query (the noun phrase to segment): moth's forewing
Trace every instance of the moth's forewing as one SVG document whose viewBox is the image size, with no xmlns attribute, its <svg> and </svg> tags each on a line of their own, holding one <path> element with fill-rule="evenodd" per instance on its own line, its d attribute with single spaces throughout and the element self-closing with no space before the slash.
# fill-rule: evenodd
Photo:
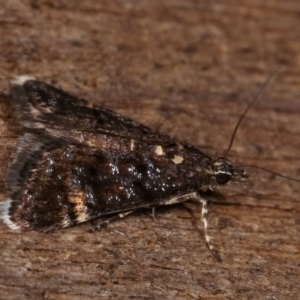
<svg viewBox="0 0 300 300">
<path fill-rule="evenodd" d="M 53 141 L 40 147 L 22 163 L 17 161 L 11 170 L 9 178 L 19 178 L 16 182 L 8 181 L 9 195 L 11 203 L 10 213 L 12 221 L 21 227 L 44 230 L 69 226 L 102 216 L 124 211 L 133 210 L 144 207 L 153 207 L 166 204 L 172 199 L 172 203 L 181 202 L 180 197 L 195 190 L 206 189 L 209 182 L 205 182 L 206 175 L 205 171 L 201 172 L 201 167 L 205 170 L 204 165 L 209 164 L 209 159 L 201 154 L 178 146 L 173 144 L 158 146 L 140 143 L 129 144 L 133 142 L 125 139 L 118 139 L 119 149 L 103 149 L 83 146 L 79 144 L 63 144 Z M 198 170 L 195 169 L 198 164 Z"/>
</svg>

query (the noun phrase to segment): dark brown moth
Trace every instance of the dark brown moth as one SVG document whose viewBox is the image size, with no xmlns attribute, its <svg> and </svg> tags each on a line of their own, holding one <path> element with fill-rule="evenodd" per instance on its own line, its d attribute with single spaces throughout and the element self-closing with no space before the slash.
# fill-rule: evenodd
<svg viewBox="0 0 300 300">
<path fill-rule="evenodd" d="M 13 231 L 26 229 L 46 231 L 71 226 L 103 216 L 124 216 L 141 208 L 153 208 L 163 205 L 169 205 L 190 200 L 197 201 L 202 204 L 202 218 L 204 225 L 206 242 L 210 250 L 214 252 L 207 231 L 207 201 L 200 196 L 200 192 L 212 190 L 231 181 L 240 181 L 246 179 L 246 172 L 242 169 L 237 168 L 225 157 L 211 157 L 192 145 L 181 142 L 103 107 L 88 105 L 86 101 L 73 96 L 59 89 L 28 76 L 20 76 L 12 83 L 11 92 L 16 117 L 25 130 L 19 139 L 16 154 L 6 179 L 7 198 L 2 204 L 1 218 Z"/>
</svg>

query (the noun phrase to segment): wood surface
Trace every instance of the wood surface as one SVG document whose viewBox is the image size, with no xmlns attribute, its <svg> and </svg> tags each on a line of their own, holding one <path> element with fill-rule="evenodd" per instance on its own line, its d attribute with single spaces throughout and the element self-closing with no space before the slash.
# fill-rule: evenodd
<svg viewBox="0 0 300 300">
<path fill-rule="evenodd" d="M 13 158 L 19 129 L 15 121 L 9 101 L 9 81 L 17 75 L 30 74 L 93 102 L 105 105 L 125 115 L 201 148 L 212 155 L 221 155 L 227 146 L 235 124 L 248 102 L 267 79 L 279 67 L 278 75 L 263 92 L 259 101 L 244 120 L 237 134 L 230 157 L 235 164 L 262 166 L 300 179 L 300 4 L 299 0 L 241 1 L 195 1 L 191 0 L 145 1 L 62 1 L 7 0 L 0 4 L 0 86 L 2 95 L 0 104 L 1 140 L 1 199 L 5 199 L 4 177 Z M 158 209 L 154 222 L 150 212 L 141 212 L 109 225 L 106 230 L 92 232 L 94 225 L 90 223 L 49 234 L 33 232 L 15 233 L 0 223 L 0 299 L 271 299 L 300 299 L 300 184 L 259 170 L 248 169 L 249 179 L 247 184 L 233 184 L 219 189 L 220 195 L 207 195 L 215 202 L 209 205 L 209 232 L 223 259 L 222 263 L 216 262 L 207 249 L 201 235 L 193 223 L 201 229 L 199 205 L 190 203 L 194 217 L 182 205 Z"/>
</svg>

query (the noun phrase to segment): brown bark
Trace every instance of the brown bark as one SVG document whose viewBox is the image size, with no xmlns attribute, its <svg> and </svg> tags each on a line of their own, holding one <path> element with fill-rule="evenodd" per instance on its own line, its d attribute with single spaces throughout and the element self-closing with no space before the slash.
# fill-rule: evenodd
<svg viewBox="0 0 300 300">
<path fill-rule="evenodd" d="M 8 94 L 8 83 L 15 75 L 30 74 L 97 103 L 102 103 L 123 114 L 196 145 L 213 154 L 220 153 L 227 146 L 234 126 L 250 98 L 256 93 L 259 87 L 279 65 L 280 71 L 276 79 L 264 91 L 260 101 L 248 114 L 239 131 L 230 156 L 236 163 L 262 166 L 299 178 L 300 114 L 299 96 L 300 76 L 300 1 L 202 1 L 180 0 L 158 1 L 27 1 L 10 0 L 3 3 L 0 10 L 0 59 L 1 91 Z M 300 228 L 300 183 L 282 179 L 261 171 L 248 170 L 250 176 L 248 185 L 231 185 L 220 190 L 227 205 L 215 204 L 210 205 L 209 225 L 214 244 L 220 250 L 223 262 L 218 264 L 211 256 L 198 232 L 193 226 L 190 214 L 181 206 L 158 210 L 155 223 L 148 213 L 139 213 L 114 223 L 105 230 L 93 233 L 88 232 L 93 227 L 90 223 L 49 234 L 32 232 L 20 233 L 12 232 L 1 222 L 0 259 L 0 299 L 106 299 L 111 298 L 164 299 L 295 299 L 299 296 Z M 13 156 L 18 129 L 15 125 L 10 105 L 3 100 L 0 104 L 1 114 L 1 199 L 5 198 L 4 177 Z M 191 203 L 197 219 L 200 225 L 199 207 Z"/>
</svg>

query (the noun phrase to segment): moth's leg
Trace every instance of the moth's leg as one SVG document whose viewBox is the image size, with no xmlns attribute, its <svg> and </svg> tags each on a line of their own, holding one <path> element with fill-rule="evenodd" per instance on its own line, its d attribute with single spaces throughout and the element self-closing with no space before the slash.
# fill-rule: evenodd
<svg viewBox="0 0 300 300">
<path fill-rule="evenodd" d="M 187 194 L 181 195 L 180 195 L 167 199 L 165 199 L 158 204 L 158 206 L 163 205 L 169 205 L 186 202 L 187 201 L 196 199 L 196 200 L 200 197 L 198 193 L 196 192 L 192 192 Z"/>
<path fill-rule="evenodd" d="M 221 261 L 221 258 L 218 252 L 213 246 L 211 242 L 211 238 L 208 233 L 208 213 L 207 200 L 203 198 L 196 192 L 192 192 L 190 193 L 171 198 L 168 200 L 160 204 L 165 205 L 169 205 L 178 203 L 182 203 L 191 200 L 202 204 L 201 217 L 204 229 L 204 236 L 207 247 L 217 261 Z"/>
<path fill-rule="evenodd" d="M 99 224 L 99 226 L 104 227 L 108 225 L 108 224 L 116 221 L 126 217 L 127 216 L 133 213 L 133 211 L 129 211 L 121 213 L 120 213 L 111 217 L 104 221 Z"/>
<path fill-rule="evenodd" d="M 221 262 L 222 260 L 218 252 L 213 246 L 211 242 L 211 238 L 209 234 L 208 233 L 208 209 L 207 200 L 203 198 L 200 195 L 196 195 L 198 196 L 193 199 L 192 200 L 202 204 L 201 215 L 201 219 L 203 224 L 204 230 L 204 234 L 205 240 L 207 247 L 213 256 L 217 261 Z"/>
<path fill-rule="evenodd" d="M 156 207 L 152 207 L 152 216 L 154 223 L 156 220 Z"/>
<path fill-rule="evenodd" d="M 123 218 L 133 213 L 135 211 L 128 211 L 126 212 L 120 213 L 111 217 L 110 217 L 104 221 L 96 225 L 92 230 L 93 231 L 98 230 L 96 229 L 101 229 L 105 227 L 110 223 L 114 222 Z"/>
</svg>

